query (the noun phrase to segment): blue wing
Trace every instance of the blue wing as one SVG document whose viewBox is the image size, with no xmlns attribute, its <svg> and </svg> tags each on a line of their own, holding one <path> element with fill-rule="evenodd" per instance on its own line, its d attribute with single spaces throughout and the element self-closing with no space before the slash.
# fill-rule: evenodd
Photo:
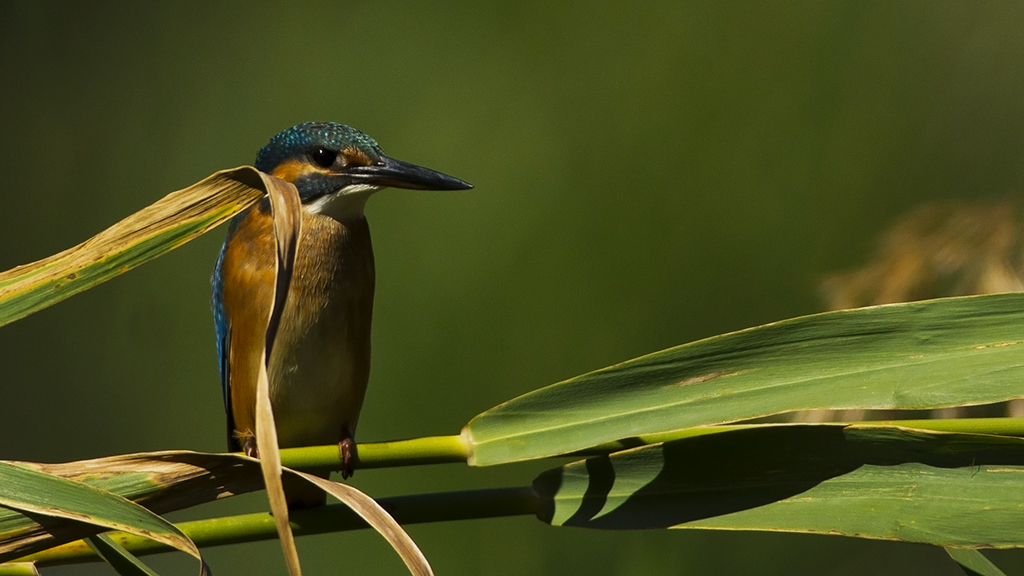
<svg viewBox="0 0 1024 576">
<path fill-rule="evenodd" d="M 229 358 L 228 354 L 229 346 L 229 336 L 228 321 L 225 313 L 223 299 L 223 285 L 222 266 L 226 251 L 227 243 L 226 240 L 219 254 L 215 267 L 212 282 L 212 303 L 216 334 L 219 372 L 225 408 L 230 414 L 230 394 L 228 377 L 229 371 Z"/>
<path fill-rule="evenodd" d="M 219 254 L 215 267 L 212 280 L 212 303 L 216 334 L 219 372 L 225 410 L 227 417 L 227 433 L 229 450 L 238 450 L 237 441 L 234 434 L 234 424 L 231 403 L 230 382 L 229 378 L 230 370 L 230 328 L 228 319 L 225 312 L 223 298 L 223 287 L 224 281 L 222 271 L 228 240 L 232 235 L 234 227 L 234 221 L 232 221 L 227 236 Z"/>
</svg>

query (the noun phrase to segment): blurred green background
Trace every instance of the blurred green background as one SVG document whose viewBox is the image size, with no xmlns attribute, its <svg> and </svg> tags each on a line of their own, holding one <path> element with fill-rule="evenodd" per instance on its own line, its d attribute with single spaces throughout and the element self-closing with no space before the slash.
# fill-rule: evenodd
<svg viewBox="0 0 1024 576">
<path fill-rule="evenodd" d="M 451 173 L 477 185 L 469 192 L 382 191 L 368 206 L 378 263 L 373 372 L 359 431 L 360 441 L 455 433 L 475 414 L 518 394 L 583 372 L 702 337 L 823 309 L 815 288 L 824 274 L 863 263 L 885 224 L 924 200 L 1007 196 L 1020 191 L 1024 168 L 1024 4 L 1013 2 L 792 2 L 771 4 L 675 1 L 658 3 L 375 3 L 0 4 L 0 175 L 0 269 L 25 263 L 74 245 L 141 207 L 218 169 L 252 163 L 256 150 L 278 131 L 305 120 L 339 120 L 370 133 L 390 155 Z M 209 277 L 223 233 L 221 229 L 125 276 L 0 330 L 0 458 L 57 461 L 156 449 L 223 450 L 224 428 L 209 302 Z M 959 574 L 941 549 L 817 536 L 678 531 L 617 533 L 556 529 L 525 517 L 410 527 L 438 574 Z M 527 483 L 550 462 L 491 469 L 448 466 L 359 472 L 354 483 L 374 496 Z M 307 574 L 403 574 L 402 565 L 378 536 L 363 532 L 303 538 L 299 543 Z M 274 541 L 209 550 L 217 575 L 284 573 Z M 263 509 L 260 496 L 174 515 L 176 519 Z M 194 574 L 194 564 L 181 554 L 150 558 L 157 570 Z M 1024 554 L 990 553 L 1007 572 L 1024 570 Z M 108 574 L 108 567 L 97 566 L 48 569 L 46 574 Z"/>
</svg>

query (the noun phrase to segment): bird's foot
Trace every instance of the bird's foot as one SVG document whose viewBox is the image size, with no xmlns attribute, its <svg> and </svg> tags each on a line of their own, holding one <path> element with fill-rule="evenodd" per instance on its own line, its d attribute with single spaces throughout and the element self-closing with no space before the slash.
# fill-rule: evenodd
<svg viewBox="0 0 1024 576">
<path fill-rule="evenodd" d="M 343 479 L 347 479 L 353 476 L 354 472 L 354 465 L 356 454 L 356 446 L 353 438 L 350 435 L 339 442 L 339 453 L 342 464 L 341 470 Z"/>
<path fill-rule="evenodd" d="M 259 454 L 256 442 L 255 437 L 249 436 L 244 439 L 242 448 L 245 455 L 254 458 L 259 458 Z"/>
</svg>

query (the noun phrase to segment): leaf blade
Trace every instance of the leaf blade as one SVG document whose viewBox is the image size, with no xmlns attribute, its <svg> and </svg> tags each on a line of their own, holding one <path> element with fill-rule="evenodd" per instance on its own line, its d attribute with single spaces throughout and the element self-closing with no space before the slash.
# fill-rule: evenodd
<svg viewBox="0 0 1024 576">
<path fill-rule="evenodd" d="M 937 433 L 880 426 L 782 425 L 704 436 L 640 448 L 578 462 L 543 473 L 534 483 L 546 506 L 540 518 L 552 524 L 606 529 L 676 528 L 773 531 L 832 534 L 923 543 L 943 546 L 1012 548 L 1024 546 L 1019 520 L 1024 494 L 1024 439 L 977 435 Z"/>
<path fill-rule="evenodd" d="M 277 433 L 269 391 L 268 364 L 274 341 L 287 299 L 299 236 L 301 232 L 301 204 L 297 190 L 292 184 L 268 175 L 261 174 L 270 197 L 276 245 L 276 266 L 273 304 L 268 316 L 263 349 L 259 363 L 256 399 L 256 439 L 260 457 L 260 464 L 269 502 L 278 531 L 283 553 L 290 576 L 301 576 L 301 566 L 292 530 L 289 521 L 289 513 L 282 480 L 282 468 Z"/>
<path fill-rule="evenodd" d="M 414 576 L 433 576 L 433 572 L 425 556 L 409 535 L 387 511 L 372 498 L 352 486 L 335 482 L 307 473 L 292 471 L 339 499 L 357 514 L 372 528 L 384 537 L 398 554 Z"/>
<path fill-rule="evenodd" d="M 40 573 L 34 563 L 30 562 L 17 562 L 15 563 L 0 564 L 0 576 L 40 576 Z"/>
<path fill-rule="evenodd" d="M 255 460 L 238 455 L 212 454 L 184 451 L 161 452 L 124 455 L 58 464 L 41 464 L 18 462 L 0 462 L 34 469 L 42 473 L 80 483 L 136 501 L 157 514 L 215 500 L 222 497 L 259 490 L 263 487 L 259 479 L 259 465 Z M 0 563 L 100 532 L 100 528 L 63 518 L 40 516 L 27 516 L 17 510 L 0 506 Z M 28 489 L 35 492 L 46 492 L 35 486 Z"/>
<path fill-rule="evenodd" d="M 0 273 L 0 326 L 17 320 L 112 278 L 185 243 L 206 232 L 255 202 L 265 194 L 259 174 L 253 167 L 244 166 L 218 172 L 188 187 L 170 194 L 76 246 L 47 258 Z"/>
<path fill-rule="evenodd" d="M 955 561 L 968 576 L 1007 576 L 1002 571 L 976 549 L 952 548 L 947 547 L 945 550 L 950 557 Z"/>
<path fill-rule="evenodd" d="M 105 534 L 100 533 L 86 539 L 91 549 L 118 573 L 122 576 L 160 576 L 139 560 L 128 551 Z"/>
<path fill-rule="evenodd" d="M 698 426 L 726 423 L 795 410 L 857 408 L 916 409 L 995 402 L 1024 396 L 1018 383 L 1024 378 L 1024 294 L 997 294 L 898 304 L 804 316 L 694 342 L 625 362 L 528 393 L 480 414 L 468 423 L 462 433 L 472 448 L 472 465 L 490 465 L 569 453 L 616 440 Z"/>
<path fill-rule="evenodd" d="M 0 505 L 27 513 L 82 522 L 109 529 L 118 530 L 152 539 L 192 555 L 200 561 L 201 573 L 207 572 L 205 562 L 197 546 L 175 526 L 142 506 L 114 494 L 89 485 L 38 471 L 26 466 L 0 461 Z M 0 552 L 6 551 L 6 546 L 0 546 Z"/>
</svg>

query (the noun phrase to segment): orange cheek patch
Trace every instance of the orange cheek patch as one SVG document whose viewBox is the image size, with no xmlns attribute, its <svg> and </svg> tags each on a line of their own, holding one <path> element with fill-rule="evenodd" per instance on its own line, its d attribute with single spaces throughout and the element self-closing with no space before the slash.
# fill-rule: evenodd
<svg viewBox="0 0 1024 576">
<path fill-rule="evenodd" d="M 309 164 L 294 159 L 285 161 L 277 166 L 272 170 L 271 175 L 289 182 L 293 182 L 300 176 L 308 172 Z"/>
<path fill-rule="evenodd" d="M 289 182 L 293 182 L 302 176 L 312 174 L 331 174 L 330 170 L 325 169 L 312 165 L 305 161 L 294 159 L 290 159 L 283 162 L 277 166 L 271 171 L 271 175 Z"/>
</svg>

